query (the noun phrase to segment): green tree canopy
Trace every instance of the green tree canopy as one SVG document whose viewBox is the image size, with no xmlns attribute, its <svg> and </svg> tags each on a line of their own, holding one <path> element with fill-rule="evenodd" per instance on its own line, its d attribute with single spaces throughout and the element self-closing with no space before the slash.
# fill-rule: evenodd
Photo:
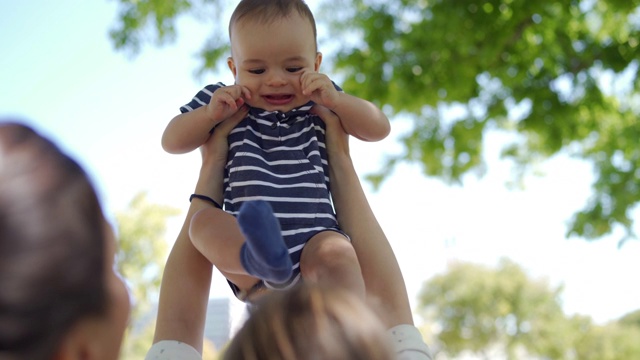
<svg viewBox="0 0 640 360">
<path fill-rule="evenodd" d="M 444 345 L 443 351 L 452 356 L 457 356 L 466 351 L 470 351 L 487 359 L 507 355 L 511 358 L 524 348 L 531 354 L 544 355 L 553 355 L 554 359 L 569 347 L 569 343 L 557 343 L 558 337 L 551 334 L 564 330 L 565 323 L 559 297 L 562 288 L 551 289 L 545 281 L 532 281 L 519 266 L 509 260 L 502 260 L 497 270 L 469 263 L 458 263 L 451 265 L 445 274 L 434 277 L 425 284 L 419 296 L 419 308 L 428 322 L 433 322 L 439 325 L 438 339 Z"/>
<path fill-rule="evenodd" d="M 640 329 L 640 309 L 635 311 L 634 311 L 627 314 L 620 318 L 619 323 L 626 326 L 636 327 L 639 331 Z"/>
<path fill-rule="evenodd" d="M 501 358 L 514 359 L 537 357 L 548 359 L 594 359 L 620 360 L 640 357 L 640 329 L 618 321 L 602 326 L 593 324 L 590 318 L 577 315 L 567 318 L 561 307 L 561 287 L 552 287 L 545 281 L 530 278 L 522 268 L 511 261 L 504 259 L 494 268 L 468 263 L 452 263 L 445 273 L 436 276 L 425 283 L 419 297 L 418 309 L 428 324 L 434 324 L 436 349 L 451 357 L 472 353 L 487 359 Z"/>
<path fill-rule="evenodd" d="M 369 178 L 378 185 L 399 162 L 419 163 L 426 175 L 439 177 L 449 183 L 458 183 L 470 172 L 481 173 L 485 166 L 483 155 L 484 136 L 489 131 L 511 132 L 515 140 L 503 149 L 504 158 L 513 159 L 517 177 L 528 174 L 533 164 L 563 152 L 592 163 L 595 175 L 592 196 L 571 220 L 567 234 L 596 240 L 619 227 L 625 230 L 624 240 L 634 236 L 632 211 L 640 200 L 640 148 L 636 145 L 640 136 L 640 79 L 638 75 L 640 52 L 640 0 L 570 0 L 557 2 L 498 0 L 475 1 L 413 0 L 319 0 L 322 10 L 317 15 L 318 23 L 331 30 L 328 39 L 342 39 L 324 43 L 336 51 L 335 73 L 344 77 L 343 89 L 379 104 L 391 116 L 401 116 L 412 121 L 413 127 L 400 139 L 405 148 L 400 154 L 390 154 L 380 172 Z M 210 14 L 209 22 L 216 23 L 201 52 L 204 69 L 213 69 L 228 50 L 221 8 L 237 3 L 221 0 L 120 0 L 120 14 L 111 35 L 116 48 L 137 51 L 145 40 L 160 43 L 174 39 L 177 33 L 175 20 L 182 14 Z"/>
<path fill-rule="evenodd" d="M 129 285 L 136 304 L 143 311 L 148 311 L 149 301 L 155 301 L 160 284 L 162 273 L 167 255 L 167 242 L 164 237 L 167 226 L 167 217 L 175 216 L 180 213 L 178 209 L 148 202 L 146 193 L 142 192 L 134 197 L 126 210 L 116 213 L 118 242 L 117 261 L 117 267 L 119 271 L 127 281 Z M 139 314 L 134 310 L 134 318 Z"/>
<path fill-rule="evenodd" d="M 613 322 L 604 326 L 586 325 L 578 329 L 576 340 L 574 345 L 569 353 L 574 355 L 574 359 L 589 360 L 623 360 L 640 358 L 640 330 L 636 327 L 630 327 L 620 323 Z"/>
</svg>

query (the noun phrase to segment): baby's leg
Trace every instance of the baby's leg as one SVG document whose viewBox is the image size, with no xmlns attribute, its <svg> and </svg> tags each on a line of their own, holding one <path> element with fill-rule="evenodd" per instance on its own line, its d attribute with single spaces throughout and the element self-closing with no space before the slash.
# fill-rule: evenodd
<svg viewBox="0 0 640 360">
<path fill-rule="evenodd" d="M 242 288 L 245 282 L 255 282 L 257 278 L 277 283 L 288 280 L 292 270 L 291 260 L 286 246 L 283 241 L 279 224 L 268 203 L 261 201 L 253 201 L 243 204 L 239 212 L 237 220 L 231 215 L 219 209 L 213 208 L 208 208 L 201 210 L 192 217 L 189 233 L 190 237 L 195 247 L 232 282 Z M 253 281 L 247 279 L 247 275 L 254 277 Z"/>
<path fill-rule="evenodd" d="M 233 274 L 243 274 L 247 273 L 243 269 L 239 260 L 239 255 L 241 247 L 244 242 L 244 238 L 238 226 L 235 218 L 231 215 L 219 209 L 211 207 L 207 207 L 194 214 L 191 220 L 189 230 L 189 237 L 194 247 L 214 265 L 220 270 Z"/>
<path fill-rule="evenodd" d="M 300 268 L 302 276 L 305 281 L 310 281 L 329 286 L 344 288 L 356 294 L 362 298 L 365 298 L 365 286 L 357 256 L 353 247 L 347 238 L 338 232 L 332 231 L 324 231 L 317 234 L 310 239 L 305 246 L 302 252 L 300 262 Z"/>
<path fill-rule="evenodd" d="M 238 218 L 238 223 L 245 240 L 240 253 L 240 259 L 244 269 L 250 274 L 270 282 L 283 283 L 290 279 L 292 272 L 292 262 L 286 245 L 283 238 L 279 222 L 274 214 L 270 204 L 264 201 L 251 201 L 243 204 L 239 211 Z"/>
</svg>

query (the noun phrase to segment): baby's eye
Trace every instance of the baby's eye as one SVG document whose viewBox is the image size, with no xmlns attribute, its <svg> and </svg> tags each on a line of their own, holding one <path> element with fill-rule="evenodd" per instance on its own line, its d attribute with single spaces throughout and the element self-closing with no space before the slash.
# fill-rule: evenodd
<svg viewBox="0 0 640 360">
<path fill-rule="evenodd" d="M 288 67 L 287 70 L 289 72 L 294 73 L 299 71 L 302 70 L 302 67 Z"/>
<path fill-rule="evenodd" d="M 253 69 L 248 71 L 251 73 L 254 74 L 262 74 L 266 71 L 263 69 Z"/>
</svg>

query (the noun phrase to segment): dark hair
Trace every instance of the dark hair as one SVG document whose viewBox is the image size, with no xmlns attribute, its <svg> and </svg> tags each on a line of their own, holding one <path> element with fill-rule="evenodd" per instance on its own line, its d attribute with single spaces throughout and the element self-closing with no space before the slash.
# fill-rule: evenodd
<svg viewBox="0 0 640 360">
<path fill-rule="evenodd" d="M 107 293 L 105 281 L 105 243 L 104 218 L 95 190 L 81 167 L 54 144 L 27 126 L 13 122 L 0 122 L 0 359 L 25 360 L 51 359 L 65 334 L 81 319 L 104 314 L 107 308 Z"/>
<path fill-rule="evenodd" d="M 304 0 L 241 0 L 232 14 L 229 25 L 229 35 L 231 38 L 231 30 L 233 25 L 244 18 L 249 18 L 266 23 L 276 19 L 286 17 L 290 15 L 295 11 L 303 17 L 308 19 L 312 26 L 314 36 L 314 40 L 317 39 L 317 34 L 316 23 L 313 14 Z"/>
<path fill-rule="evenodd" d="M 381 321 L 364 301 L 347 291 L 302 283 L 289 290 L 272 292 L 259 301 L 253 313 L 231 342 L 224 355 L 224 360 L 326 360 L 390 360 L 395 358 L 388 335 Z"/>
</svg>

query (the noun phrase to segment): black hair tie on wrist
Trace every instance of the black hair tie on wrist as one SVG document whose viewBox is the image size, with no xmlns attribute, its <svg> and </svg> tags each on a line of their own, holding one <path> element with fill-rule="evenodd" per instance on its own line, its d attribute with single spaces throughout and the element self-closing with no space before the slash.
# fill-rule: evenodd
<svg viewBox="0 0 640 360">
<path fill-rule="evenodd" d="M 189 199 L 190 203 L 193 199 L 193 198 L 197 198 L 201 200 L 206 201 L 210 203 L 215 207 L 219 209 L 222 209 L 222 206 L 214 200 L 211 198 L 207 196 L 199 194 L 192 194 Z"/>
</svg>

